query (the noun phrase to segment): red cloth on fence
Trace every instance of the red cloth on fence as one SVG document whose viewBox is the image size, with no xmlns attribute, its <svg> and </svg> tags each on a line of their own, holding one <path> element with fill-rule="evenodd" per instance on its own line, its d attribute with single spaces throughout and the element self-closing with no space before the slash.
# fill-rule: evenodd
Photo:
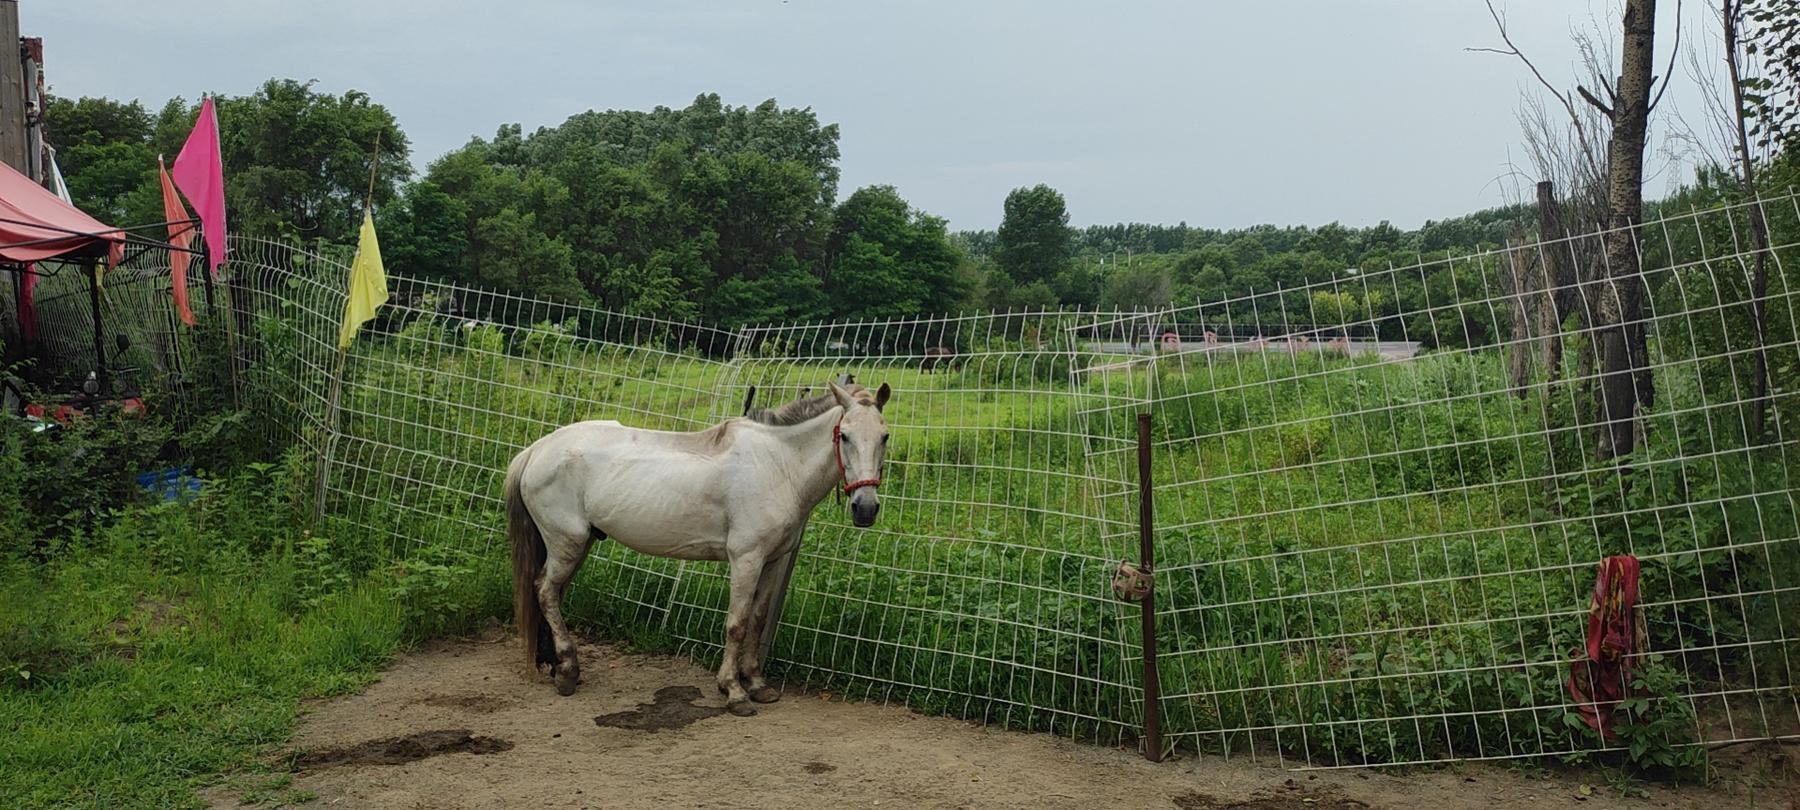
<svg viewBox="0 0 1800 810">
<path fill-rule="evenodd" d="M 1585 722 L 1608 739 L 1615 737 L 1613 711 L 1624 698 L 1636 692 L 1632 685 L 1642 655 L 1648 646 L 1644 620 L 1638 606 L 1640 564 L 1630 554 L 1605 557 L 1600 563 L 1590 606 L 1585 648 L 1575 653 L 1567 686 Z"/>
</svg>

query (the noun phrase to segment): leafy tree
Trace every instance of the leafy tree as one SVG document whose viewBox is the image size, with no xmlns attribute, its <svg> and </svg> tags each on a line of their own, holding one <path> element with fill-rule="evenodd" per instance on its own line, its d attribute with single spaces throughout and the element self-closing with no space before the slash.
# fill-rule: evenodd
<svg viewBox="0 0 1800 810">
<path fill-rule="evenodd" d="M 405 187 L 399 199 L 379 211 L 378 226 L 382 235 L 384 259 L 389 265 L 432 275 L 468 279 L 463 269 L 469 245 L 468 223 L 470 214 L 468 202 L 447 193 L 433 181 L 424 180 Z"/>
<path fill-rule="evenodd" d="M 45 130 L 51 142 L 60 149 L 68 149 L 85 144 L 97 144 L 127 142 L 149 142 L 152 131 L 152 117 L 139 101 L 122 102 L 111 99 L 84 97 L 72 100 L 64 97 L 50 96 L 45 107 Z"/>
<path fill-rule="evenodd" d="M 1335 325 L 1340 326 L 1353 325 L 1366 319 L 1363 302 L 1350 292 L 1338 292 L 1316 291 L 1311 294 L 1309 316 L 1316 325 L 1325 326 Z"/>
<path fill-rule="evenodd" d="M 1041 184 L 1033 187 L 1016 189 L 1004 201 L 1004 217 L 997 233 L 996 263 L 1012 278 L 1021 284 L 1041 282 L 1048 286 L 1065 268 L 1071 257 L 1072 232 L 1069 227 L 1065 200 L 1061 194 L 1048 186 Z"/>
<path fill-rule="evenodd" d="M 832 313 L 845 317 L 864 318 L 946 312 L 954 309 L 967 293 L 966 281 L 959 275 L 960 256 L 947 237 L 944 221 L 911 208 L 891 186 L 872 186 L 858 190 L 837 208 L 829 244 L 829 282 Z"/>
<path fill-rule="evenodd" d="M 1101 270 L 1101 265 L 1091 261 L 1077 261 L 1071 263 L 1054 281 L 1053 290 L 1061 302 L 1076 307 L 1090 308 L 1099 306 L 1106 281 L 1106 276 Z"/>
<path fill-rule="evenodd" d="M 66 99 L 52 96 L 45 107 L 45 127 L 48 140 L 57 151 L 56 158 L 75 203 L 104 221 L 115 224 L 134 224 L 153 220 L 138 217 L 133 197 L 147 181 L 154 181 L 156 153 L 152 144 L 153 120 L 140 102 L 121 102 L 103 98 Z M 161 219 L 159 201 L 156 219 Z"/>
<path fill-rule="evenodd" d="M 1041 310 L 1055 308 L 1059 303 L 1054 292 L 1046 282 L 1040 280 L 1028 282 L 1013 288 L 1006 302 L 1006 308 L 1016 310 Z"/>
<path fill-rule="evenodd" d="M 567 301 L 580 301 L 586 298 L 586 292 L 575 275 L 572 249 L 559 238 L 544 238 L 533 213 L 521 213 L 510 207 L 476 222 L 478 238 L 471 243 L 469 266 L 475 271 L 474 282 L 504 289 L 527 290 L 538 296 Z"/>
<path fill-rule="evenodd" d="M 572 276 L 589 297 L 608 307 L 682 318 L 703 317 L 722 324 L 817 316 L 824 312 L 818 278 L 837 175 L 836 127 L 821 126 L 811 111 L 782 109 L 771 101 L 753 108 L 727 107 L 708 94 L 682 110 L 588 112 L 525 136 L 517 125 L 502 126 L 492 140 L 476 140 L 432 164 L 425 180 L 464 206 L 453 211 L 439 201 L 434 228 L 413 227 L 418 239 L 434 239 L 453 229 L 469 247 L 465 262 L 416 267 L 407 263 L 433 255 L 428 247 L 406 250 L 396 269 L 482 279 L 486 271 L 468 264 L 491 252 L 483 223 L 506 208 L 532 216 L 529 225 L 541 240 L 565 243 L 572 256 Z M 530 285 L 547 278 L 566 280 L 559 270 L 548 276 L 500 273 L 496 281 Z M 508 220 L 499 235 L 512 239 L 523 222 Z"/>
<path fill-rule="evenodd" d="M 1780 146 L 1789 139 L 1800 138 L 1800 16 L 1794 13 L 1791 0 L 1742 0 L 1734 10 L 1727 4 L 1726 14 L 1740 13 L 1747 24 L 1745 33 L 1748 55 L 1760 61 L 1763 75 L 1744 81 L 1744 103 L 1755 122 L 1751 133 L 1764 148 Z"/>
<path fill-rule="evenodd" d="M 788 259 L 756 278 L 734 277 L 725 280 L 714 295 L 711 308 L 720 315 L 719 325 L 727 327 L 812 320 L 825 318 L 827 306 L 823 286 L 819 278 L 800 265 L 798 261 Z"/>
<path fill-rule="evenodd" d="M 1102 308 L 1120 310 L 1137 310 L 1164 307 L 1172 301 L 1173 285 L 1168 268 L 1159 262 L 1141 261 L 1123 268 L 1115 269 L 1106 282 L 1100 300 Z"/>
<path fill-rule="evenodd" d="M 314 91 L 314 83 L 272 79 L 251 95 L 216 99 L 232 226 L 234 231 L 348 242 L 354 239 L 369 191 L 372 151 L 380 138 L 380 161 L 372 198 L 379 207 L 395 198 L 397 184 L 411 175 L 408 141 L 390 112 L 359 91 L 349 90 L 340 96 Z M 198 108 L 196 104 L 183 116 L 189 127 Z"/>
</svg>

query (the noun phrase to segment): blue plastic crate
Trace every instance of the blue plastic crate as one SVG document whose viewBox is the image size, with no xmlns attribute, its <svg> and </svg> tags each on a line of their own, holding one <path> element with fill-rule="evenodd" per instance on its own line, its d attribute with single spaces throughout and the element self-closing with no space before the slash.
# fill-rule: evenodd
<svg viewBox="0 0 1800 810">
<path fill-rule="evenodd" d="M 160 495 L 163 501 L 176 500 L 185 494 L 196 495 L 202 490 L 202 481 L 193 475 L 192 467 L 180 467 L 140 473 L 136 478 L 138 486 L 152 495 Z"/>
</svg>

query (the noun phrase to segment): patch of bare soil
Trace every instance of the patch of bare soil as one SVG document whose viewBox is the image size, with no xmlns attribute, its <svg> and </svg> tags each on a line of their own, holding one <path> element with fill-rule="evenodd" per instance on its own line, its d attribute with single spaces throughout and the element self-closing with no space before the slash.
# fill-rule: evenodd
<svg viewBox="0 0 1800 810">
<path fill-rule="evenodd" d="M 1498 808 L 1796 808 L 1790 781 L 1728 779 L 1710 788 L 1650 786 L 1646 797 L 1624 797 L 1607 786 L 1604 772 L 1576 776 L 1477 765 L 1398 771 L 1289 772 L 1270 762 L 1202 756 L 1152 764 L 1130 751 L 916 715 L 900 707 L 839 702 L 793 690 L 749 719 L 724 714 L 710 673 L 685 658 L 633 655 L 586 644 L 582 650 L 585 679 L 573 697 L 558 697 L 548 680 L 524 676 L 514 644 L 498 639 L 440 643 L 401 658 L 385 677 L 361 694 L 317 703 L 291 745 L 302 763 L 292 786 L 319 795 L 311 807 L 392 809 L 435 808 L 782 808 L 1167 808 L 1175 810 L 1494 810 Z M 216 807 L 236 807 L 240 797 L 218 787 L 202 796 Z"/>
<path fill-rule="evenodd" d="M 491 695 L 477 694 L 445 695 L 435 694 L 421 698 L 419 702 L 425 705 L 458 709 L 468 712 L 479 714 L 491 713 L 507 707 L 512 704 L 508 700 Z"/>
<path fill-rule="evenodd" d="M 448 753 L 492 754 L 509 750 L 514 746 L 507 740 L 476 736 L 464 729 L 419 732 L 378 740 L 373 740 L 342 748 L 330 748 L 302 753 L 295 760 L 296 767 L 304 770 L 345 765 L 395 765 Z"/>
<path fill-rule="evenodd" d="M 1370 806 L 1363 802 L 1333 794 L 1303 791 L 1296 791 L 1291 793 L 1263 793 L 1249 799 L 1240 801 L 1225 801 L 1206 794 L 1195 792 L 1175 796 L 1172 803 L 1180 810 L 1369 810 Z"/>
<path fill-rule="evenodd" d="M 693 686 L 682 685 L 664 687 L 656 691 L 653 702 L 640 704 L 635 709 L 598 716 L 593 719 L 598 726 L 645 731 L 657 731 L 682 728 L 698 720 L 716 716 L 724 712 L 724 708 L 701 706 L 695 704 L 701 697 L 701 690 Z"/>
<path fill-rule="evenodd" d="M 140 630 L 144 636 L 154 636 L 173 628 L 186 628 L 189 622 L 181 613 L 177 604 L 163 600 L 145 597 L 136 603 L 130 615 L 115 620 L 106 626 L 113 640 L 107 647 L 109 653 L 127 661 L 135 660 L 138 654 L 138 647 L 126 640 L 133 638 Z"/>
</svg>

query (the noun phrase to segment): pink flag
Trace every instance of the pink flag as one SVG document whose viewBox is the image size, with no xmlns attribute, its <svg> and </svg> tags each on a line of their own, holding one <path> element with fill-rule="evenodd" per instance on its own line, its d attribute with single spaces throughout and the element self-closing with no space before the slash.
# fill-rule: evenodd
<svg viewBox="0 0 1800 810">
<path fill-rule="evenodd" d="M 216 275 L 218 266 L 225 260 L 225 200 L 221 150 L 213 98 L 204 99 L 194 128 L 172 166 L 171 175 L 175 184 L 186 196 L 201 221 L 204 239 L 209 251 L 208 268 Z"/>
</svg>

